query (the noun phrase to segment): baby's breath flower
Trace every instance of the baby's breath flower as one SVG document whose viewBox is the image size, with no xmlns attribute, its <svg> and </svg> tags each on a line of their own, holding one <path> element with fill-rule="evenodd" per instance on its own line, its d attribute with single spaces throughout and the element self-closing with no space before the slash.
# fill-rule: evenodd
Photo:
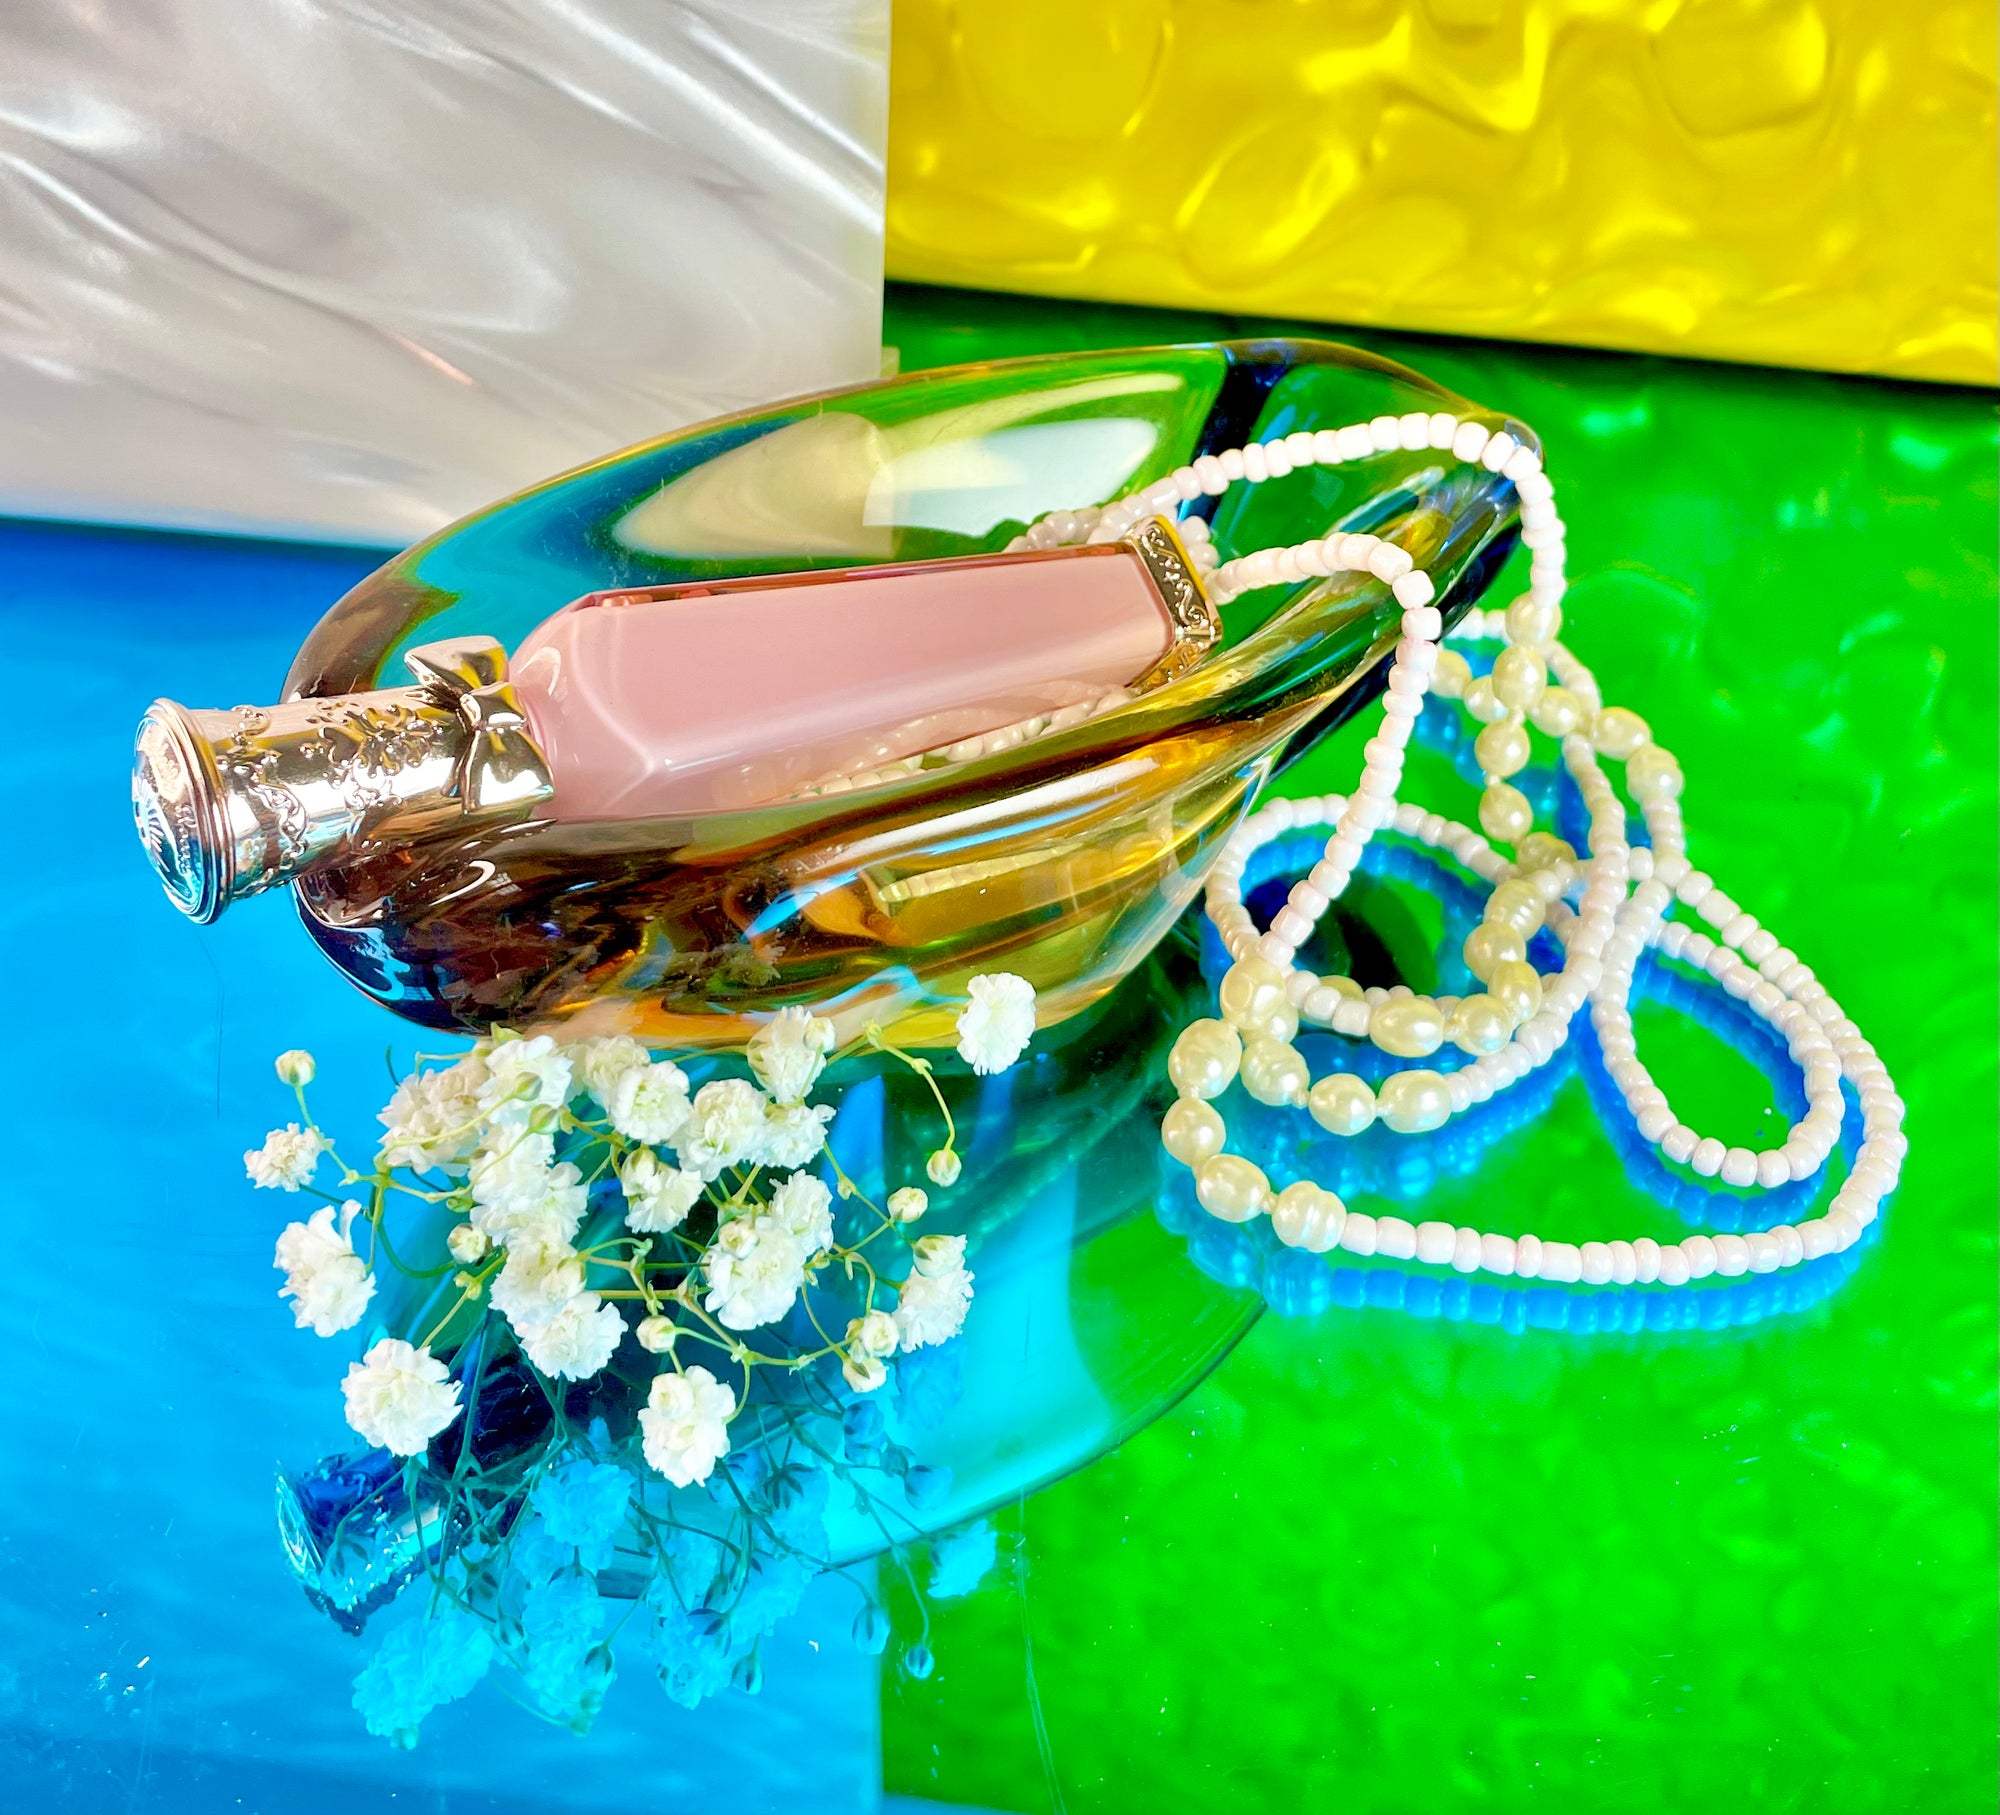
<svg viewBox="0 0 2000 1815">
<path fill-rule="evenodd" d="M 767 1215 L 769 1222 L 793 1241 L 806 1259 L 811 1260 L 832 1245 L 831 1191 L 822 1180 L 809 1174 L 795 1173 L 783 1181 L 773 1195 Z"/>
<path fill-rule="evenodd" d="M 292 1123 L 280 1130 L 270 1131 L 260 1149 L 247 1151 L 244 1156 L 246 1173 L 253 1184 L 260 1188 L 273 1188 L 294 1192 L 310 1181 L 322 1153 L 326 1151 L 326 1142 L 317 1130 Z"/>
<path fill-rule="evenodd" d="M 628 1156 L 618 1168 L 621 1185 L 628 1203 L 626 1226 L 639 1233 L 666 1233 L 681 1225 L 705 1189 L 699 1174 L 664 1165 L 650 1148 L 639 1148 Z"/>
<path fill-rule="evenodd" d="M 690 1105 L 687 1078 L 678 1066 L 663 1061 L 625 1069 L 612 1082 L 605 1108 L 615 1130 L 626 1138 L 652 1145 L 670 1143 L 680 1136 L 689 1121 Z"/>
<path fill-rule="evenodd" d="M 635 1333 L 640 1346 L 651 1353 L 671 1353 L 680 1330 L 672 1318 L 662 1315 L 651 1315 L 641 1321 Z"/>
<path fill-rule="evenodd" d="M 636 1039 L 622 1035 L 574 1041 L 566 1049 L 571 1059 L 574 1081 L 587 1090 L 600 1106 L 608 1110 L 611 1093 L 620 1078 L 628 1072 L 646 1067 L 652 1062 L 648 1049 Z"/>
<path fill-rule="evenodd" d="M 729 1446 L 727 1422 L 737 1408 L 734 1391 L 701 1366 L 693 1366 L 683 1373 L 663 1372 L 653 1380 L 647 1405 L 639 1414 L 646 1463 L 679 1487 L 706 1481 Z"/>
<path fill-rule="evenodd" d="M 536 1108 L 560 1109 L 572 1092 L 572 1065 L 568 1054 L 547 1034 L 528 1039 L 498 1036 L 486 1057 L 487 1078 L 479 1093 L 479 1106 L 491 1122 L 525 1123 Z"/>
<path fill-rule="evenodd" d="M 303 1088 L 313 1083 L 316 1073 L 316 1064 L 312 1053 L 302 1049 L 292 1049 L 278 1055 L 274 1067 L 279 1080 L 287 1086 L 296 1089 Z"/>
<path fill-rule="evenodd" d="M 920 1219 L 928 1209 L 928 1194 L 919 1187 L 905 1186 L 891 1193 L 887 1201 L 887 1212 L 895 1220 L 906 1224 Z"/>
<path fill-rule="evenodd" d="M 587 1209 L 588 1190 L 576 1165 L 567 1161 L 551 1165 L 552 1141 L 548 1135 L 520 1134 L 503 1129 L 495 1131 L 496 1146 L 484 1149 L 471 1161 L 472 1221 L 495 1242 L 512 1245 L 515 1241 L 566 1242 L 573 1237 Z"/>
<path fill-rule="evenodd" d="M 947 1188 L 956 1183 L 961 1174 L 962 1164 L 959 1156 L 953 1148 L 946 1147 L 931 1152 L 926 1163 L 926 1173 L 931 1182 L 941 1188 Z"/>
<path fill-rule="evenodd" d="M 762 1164 L 778 1170 L 791 1170 L 810 1165 L 826 1145 L 826 1129 L 836 1112 L 829 1105 L 773 1104 L 767 1110 L 762 1142 L 752 1157 Z"/>
<path fill-rule="evenodd" d="M 842 1361 L 842 1373 L 849 1386 L 859 1393 L 870 1393 L 880 1388 L 887 1381 L 887 1370 L 883 1361 L 872 1354 L 854 1354 Z"/>
<path fill-rule="evenodd" d="M 851 1352 L 881 1357 L 894 1354 L 899 1344 L 899 1333 L 893 1317 L 879 1310 L 872 1310 L 860 1317 L 850 1321 L 845 1332 L 846 1345 Z"/>
<path fill-rule="evenodd" d="M 383 1338 L 370 1348 L 363 1360 L 351 1364 L 342 1386 L 347 1422 L 365 1440 L 403 1457 L 417 1454 L 458 1416 L 460 1384 L 449 1379 L 445 1364 L 425 1349 L 396 1338 Z"/>
<path fill-rule="evenodd" d="M 461 1171 L 478 1145 L 483 1130 L 478 1100 L 487 1078 L 484 1053 L 476 1050 L 447 1068 L 413 1073 L 404 1079 L 378 1118 L 386 1128 L 378 1152 L 379 1163 L 392 1169 Z"/>
<path fill-rule="evenodd" d="M 900 1288 L 894 1317 L 904 1351 L 949 1341 L 962 1328 L 972 1295 L 973 1274 L 963 1265 L 964 1237 L 927 1237 L 917 1245 L 915 1264 Z"/>
<path fill-rule="evenodd" d="M 725 1326 L 736 1331 L 760 1328 L 787 1314 L 804 1282 L 806 1257 L 798 1242 L 765 1215 L 729 1221 L 719 1231 L 703 1260 L 709 1285 L 704 1307 Z"/>
<path fill-rule="evenodd" d="M 760 1092 L 745 1079 L 721 1079 L 705 1084 L 694 1096 L 686 1126 L 674 1140 L 682 1164 L 708 1180 L 756 1155 L 766 1139 L 766 1101 Z"/>
<path fill-rule="evenodd" d="M 832 1023 L 814 1015 L 808 1008 L 793 1006 L 783 1009 L 756 1030 L 748 1044 L 747 1061 L 758 1082 L 779 1105 L 801 1104 L 821 1071 L 837 1037 Z"/>
<path fill-rule="evenodd" d="M 596 1292 L 584 1291 L 571 1298 L 546 1321 L 522 1333 L 522 1347 L 530 1362 L 546 1376 L 568 1379 L 590 1378 L 602 1371 L 622 1339 L 625 1329 L 617 1307 L 604 1303 Z"/>
<path fill-rule="evenodd" d="M 454 1224 L 447 1237 L 447 1247 L 452 1258 L 462 1266 L 471 1266 L 483 1259 L 490 1250 L 491 1242 L 485 1231 L 470 1223 Z"/>
<path fill-rule="evenodd" d="M 1026 980 L 1009 972 L 974 976 L 967 985 L 971 1000 L 956 1020 L 958 1053 L 982 1076 L 1009 1069 L 1025 1050 L 1036 1028 L 1036 993 Z"/>
<path fill-rule="evenodd" d="M 553 1319 L 584 1288 L 585 1264 L 567 1241 L 548 1243 L 518 1238 L 508 1244 L 506 1262 L 492 1283 L 491 1304 L 507 1318 L 517 1336 L 523 1336 Z"/>
<path fill-rule="evenodd" d="M 306 1222 L 289 1224 L 276 1239 L 274 1265 L 287 1273 L 279 1296 L 293 1299 L 296 1325 L 326 1338 L 357 1324 L 375 1291 L 375 1282 L 365 1262 L 353 1250 L 350 1227 L 363 1206 L 351 1200 L 341 1206 L 337 1227 L 333 1206 L 319 1208 Z"/>
</svg>

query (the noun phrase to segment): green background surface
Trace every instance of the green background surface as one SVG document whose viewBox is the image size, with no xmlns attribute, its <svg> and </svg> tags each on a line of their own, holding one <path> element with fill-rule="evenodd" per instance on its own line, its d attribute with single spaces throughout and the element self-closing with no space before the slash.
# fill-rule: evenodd
<svg viewBox="0 0 2000 1815">
<path fill-rule="evenodd" d="M 1989 393 L 1535 348 L 1293 326 L 1385 352 L 1540 431 L 1571 534 L 1567 637 L 1615 701 L 1638 708 L 1687 768 L 1691 856 L 1812 964 L 1879 1048 L 1909 1106 L 1910 1159 L 1880 1242 L 1830 1302 L 1746 1332 L 1590 1337 L 1421 1321 L 1383 1309 L 1262 1320 L 1205 1384 L 1112 1455 L 1003 1514 L 1002 1567 L 978 1595 L 934 1609 L 937 1673 L 925 1683 L 884 1675 L 887 1788 L 1004 1811 L 1991 1810 L 1995 1791 L 1995 410 Z M 1425 1200 L 1422 1214 L 1573 1239 L 1687 1232 L 1627 1179 L 1575 1078 L 1543 1121 Z M 886 336 L 907 369 L 987 356 L 1274 331 L 1274 323 L 892 287 Z M 1657 1011 L 1640 1016 L 1641 1044 L 1690 1119 L 1730 1140 L 1772 1139 L 1769 1082 L 1715 1041 Z M 1296 794 L 1345 784 L 1360 767 L 1358 728 L 1312 753 L 1282 784 Z M 1413 764 L 1409 793 L 1469 821 L 1474 791 L 1437 762 Z"/>
</svg>

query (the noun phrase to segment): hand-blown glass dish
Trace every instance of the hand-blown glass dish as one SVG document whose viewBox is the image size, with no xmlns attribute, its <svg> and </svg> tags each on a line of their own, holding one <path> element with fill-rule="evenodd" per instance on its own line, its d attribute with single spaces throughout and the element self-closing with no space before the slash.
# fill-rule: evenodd
<svg viewBox="0 0 2000 1815">
<path fill-rule="evenodd" d="M 1262 590 L 1228 606 L 1219 641 L 1182 673 L 1109 709 L 1017 742 L 1002 738 L 771 801 L 627 819 L 534 816 L 361 844 L 296 887 L 306 926 L 363 990 L 410 1018 L 440 1028 L 543 1027 L 695 1047 L 742 1036 L 742 1018 L 809 1001 L 851 1040 L 871 1021 L 908 1044 L 945 1041 L 972 974 L 1006 969 L 1032 982 L 1048 1025 L 1098 998 L 1136 965 L 1188 904 L 1224 840 L 1272 770 L 1371 698 L 1398 633 L 1399 609 L 1381 580 L 1353 573 Z M 491 637 L 513 652 L 580 594 L 993 555 L 1047 512 L 1096 506 L 1138 490 L 1206 451 L 1419 410 L 1445 410 L 1534 437 L 1394 364 L 1326 342 L 1268 340 L 1036 358 L 932 371 L 712 423 L 618 453 L 484 510 L 398 556 L 348 594 L 315 629 L 293 665 L 287 696 L 310 699 L 400 683 L 408 651 L 452 638 Z M 1474 602 L 1514 540 L 1517 498 L 1501 476 L 1424 449 L 1306 468 L 1250 490 L 1188 502 L 1224 555 L 1343 530 L 1393 535 L 1435 577 L 1447 623 Z M 709 641 L 646 683 L 692 703 L 724 688 L 736 698 L 777 653 L 750 634 L 736 645 Z M 774 744 L 799 704 L 777 688 L 767 705 Z M 861 646 L 841 663 L 851 675 L 898 652 Z M 824 584 L 805 593 L 838 611 L 846 590 Z"/>
</svg>

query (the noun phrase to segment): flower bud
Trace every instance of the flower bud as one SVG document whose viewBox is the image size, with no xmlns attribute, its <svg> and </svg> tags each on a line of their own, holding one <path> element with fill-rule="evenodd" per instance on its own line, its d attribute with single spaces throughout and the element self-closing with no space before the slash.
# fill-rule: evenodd
<svg viewBox="0 0 2000 1815">
<path fill-rule="evenodd" d="M 924 1215 L 928 1207 L 928 1195 L 919 1187 L 905 1186 L 891 1193 L 887 1201 L 887 1210 L 891 1218 L 897 1221 L 907 1223 L 916 1221 Z"/>
<path fill-rule="evenodd" d="M 672 1318 L 662 1315 L 650 1315 L 637 1325 L 636 1336 L 641 1347 L 652 1354 L 671 1353 L 678 1336 L 678 1327 Z"/>
<path fill-rule="evenodd" d="M 899 1343 L 899 1332 L 892 1316 L 877 1309 L 851 1321 L 846 1330 L 847 1347 L 854 1353 L 882 1357 L 894 1355 Z"/>
<path fill-rule="evenodd" d="M 292 1049 L 280 1054 L 275 1061 L 275 1071 L 280 1081 L 291 1088 L 302 1088 L 312 1083 L 316 1074 L 316 1064 L 312 1054 L 302 1049 Z"/>
<path fill-rule="evenodd" d="M 927 1160 L 926 1172 L 931 1182 L 942 1188 L 947 1188 L 956 1183 L 961 1174 L 962 1166 L 959 1156 L 953 1148 L 947 1147 L 932 1152 Z"/>
<path fill-rule="evenodd" d="M 937 1277 L 955 1272 L 963 1263 L 965 1237 L 935 1235 L 922 1238 L 913 1245 L 914 1271 L 926 1277 Z"/>
<path fill-rule="evenodd" d="M 453 1260 L 464 1266 L 474 1265 L 488 1254 L 491 1244 L 485 1232 L 471 1223 L 459 1223 L 452 1228 L 447 1237 L 447 1246 Z"/>
<path fill-rule="evenodd" d="M 842 1372 L 849 1386 L 858 1392 L 867 1393 L 875 1391 L 887 1381 L 887 1370 L 881 1359 L 872 1355 L 855 1355 L 843 1360 Z"/>
</svg>

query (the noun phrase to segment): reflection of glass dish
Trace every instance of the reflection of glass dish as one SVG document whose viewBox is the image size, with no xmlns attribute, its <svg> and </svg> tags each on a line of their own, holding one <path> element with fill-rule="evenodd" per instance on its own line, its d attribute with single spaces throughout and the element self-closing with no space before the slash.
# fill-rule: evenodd
<svg viewBox="0 0 2000 1815">
<path fill-rule="evenodd" d="M 970 974 L 1006 968 L 1032 981 L 1052 1022 L 1096 999 L 1139 961 L 1192 898 L 1222 839 L 1278 764 L 1361 706 L 1397 633 L 1400 614 L 1380 580 L 1349 573 L 1254 594 L 1231 608 L 1221 644 L 1187 674 L 1061 726 L 988 737 L 978 753 L 803 777 L 790 798 L 676 817 L 458 827 L 422 843 L 366 853 L 298 885 L 311 932 L 363 989 L 412 1018 L 436 1026 L 557 1024 L 687 1046 L 728 1036 L 728 1020 L 797 1000 L 826 1005 L 850 1038 L 872 1017 L 907 1041 L 941 1044 Z M 483 511 L 400 556 L 349 594 L 310 636 L 289 677 L 293 696 L 343 693 L 398 679 L 408 649 L 453 636 L 489 636 L 516 651 L 557 610 L 583 594 L 997 553 L 1044 511 L 1102 505 L 1208 449 L 1415 410 L 1479 411 L 1401 367 L 1322 342 L 1266 341 L 1045 358 L 930 372 L 687 431 L 616 455 Z M 1510 481 L 1421 449 L 1303 470 L 1231 497 L 1188 504 L 1223 554 L 1341 530 L 1392 532 L 1438 580 L 1448 621 L 1472 602 L 1511 543 L 1517 501 Z"/>
</svg>

